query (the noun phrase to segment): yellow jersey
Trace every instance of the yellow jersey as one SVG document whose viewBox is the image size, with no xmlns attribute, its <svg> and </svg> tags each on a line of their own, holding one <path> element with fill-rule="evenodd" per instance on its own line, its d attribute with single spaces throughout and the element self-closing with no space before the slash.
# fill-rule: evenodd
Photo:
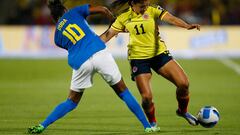
<svg viewBox="0 0 240 135">
<path fill-rule="evenodd" d="M 144 59 L 151 58 L 162 53 L 166 50 L 167 50 L 165 45 L 163 41 L 161 39 L 159 35 L 158 28 L 157 20 L 163 18 L 163 16 L 168 12 L 159 6 L 153 7 L 155 6 L 149 6 L 145 12 L 144 14 L 138 14 L 133 11 L 131 7 L 125 12 L 119 15 L 115 21 L 112 25 L 111 28 L 117 31 L 124 32 L 129 32 L 130 36 L 130 40 L 128 46 L 128 58 L 131 59 Z"/>
</svg>

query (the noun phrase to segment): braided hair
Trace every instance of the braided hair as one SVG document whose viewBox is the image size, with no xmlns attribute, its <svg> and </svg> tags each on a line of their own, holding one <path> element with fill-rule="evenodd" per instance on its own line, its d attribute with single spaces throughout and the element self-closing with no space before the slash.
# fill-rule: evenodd
<svg viewBox="0 0 240 135">
<path fill-rule="evenodd" d="M 50 9 L 52 18 L 53 18 L 54 22 L 57 22 L 60 17 L 64 15 L 62 14 L 64 14 L 66 9 L 63 4 L 64 3 L 59 0 L 48 0 L 48 8 Z"/>
<path fill-rule="evenodd" d="M 132 6 L 132 2 L 133 3 L 135 4 L 144 2 L 146 0 L 116 0 L 110 4 L 110 9 L 113 13 L 116 17 L 117 16 L 124 12 L 128 10 L 129 6 Z"/>
</svg>

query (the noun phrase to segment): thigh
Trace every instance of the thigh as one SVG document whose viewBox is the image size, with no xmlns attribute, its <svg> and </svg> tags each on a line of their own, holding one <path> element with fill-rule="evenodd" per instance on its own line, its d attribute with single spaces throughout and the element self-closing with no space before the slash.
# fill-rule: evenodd
<svg viewBox="0 0 240 135">
<path fill-rule="evenodd" d="M 102 77 L 110 86 L 112 86 L 116 84 L 120 81 L 122 77 L 118 67 L 113 57 L 108 51 L 104 50 L 101 51 L 97 53 L 97 54 L 93 56 L 93 62 L 94 68 Z"/>
<path fill-rule="evenodd" d="M 135 60 L 131 60 L 130 62 L 132 70 L 131 77 L 132 75 L 132 80 L 134 80 L 135 81 L 139 91 L 141 95 L 144 100 L 147 99 L 152 98 L 152 94 L 151 90 L 150 81 L 152 75 L 150 63 L 152 61 L 149 59 L 133 59 Z"/>
<path fill-rule="evenodd" d="M 133 59 L 135 60 L 130 60 L 131 70 L 131 77 L 133 81 L 137 78 L 136 77 L 142 74 L 151 74 L 150 59 Z"/>
<path fill-rule="evenodd" d="M 166 64 L 173 59 L 169 51 L 167 50 L 165 51 L 159 55 L 155 56 L 156 57 L 151 58 L 151 68 L 156 72 L 158 72 L 159 68 L 160 69 Z"/>
<path fill-rule="evenodd" d="M 80 68 L 77 70 L 73 70 L 72 72 L 72 76 L 71 85 L 70 89 L 77 92 L 82 92 L 83 90 L 83 89 L 91 87 L 93 82 L 92 83 L 92 79 L 94 74 L 94 70 L 92 64 L 91 65 L 91 61 L 90 59 L 88 60 L 82 64 Z"/>
<path fill-rule="evenodd" d="M 184 71 L 180 65 L 173 59 L 172 59 L 161 68 L 158 71 L 159 74 L 173 83 L 177 86 L 182 82 L 184 82 L 188 81 L 188 79 Z"/>
</svg>

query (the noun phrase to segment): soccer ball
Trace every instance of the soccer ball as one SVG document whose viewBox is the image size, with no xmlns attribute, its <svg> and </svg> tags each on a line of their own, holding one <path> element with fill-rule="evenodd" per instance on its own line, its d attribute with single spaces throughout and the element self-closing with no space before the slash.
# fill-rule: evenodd
<svg viewBox="0 0 240 135">
<path fill-rule="evenodd" d="M 220 118 L 219 112 L 218 111 L 215 107 L 211 106 L 204 106 L 206 107 L 202 107 L 197 116 L 198 120 L 200 124 L 201 125 L 206 128 L 211 128 L 215 126 L 218 122 Z"/>
</svg>

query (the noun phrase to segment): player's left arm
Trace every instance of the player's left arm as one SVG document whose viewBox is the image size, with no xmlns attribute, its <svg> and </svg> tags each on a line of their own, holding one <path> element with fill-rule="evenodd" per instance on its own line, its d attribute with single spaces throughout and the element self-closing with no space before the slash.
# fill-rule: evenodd
<svg viewBox="0 0 240 135">
<path fill-rule="evenodd" d="M 184 21 L 181 19 L 177 17 L 176 17 L 168 12 L 162 17 L 162 20 L 173 25 L 184 28 L 190 30 L 192 29 L 196 29 L 200 31 L 200 25 L 198 24 L 189 24 Z"/>
<path fill-rule="evenodd" d="M 114 21 L 114 17 L 110 10 L 107 8 L 103 6 L 91 6 L 90 4 L 89 10 L 90 14 L 95 14 L 99 13 L 107 16 L 112 23 Z"/>
<path fill-rule="evenodd" d="M 107 42 L 113 37 L 117 35 L 119 35 L 117 34 L 121 32 L 119 31 L 117 31 L 110 27 L 109 29 L 104 32 L 104 33 L 100 35 L 101 40 L 106 43 Z"/>
</svg>

